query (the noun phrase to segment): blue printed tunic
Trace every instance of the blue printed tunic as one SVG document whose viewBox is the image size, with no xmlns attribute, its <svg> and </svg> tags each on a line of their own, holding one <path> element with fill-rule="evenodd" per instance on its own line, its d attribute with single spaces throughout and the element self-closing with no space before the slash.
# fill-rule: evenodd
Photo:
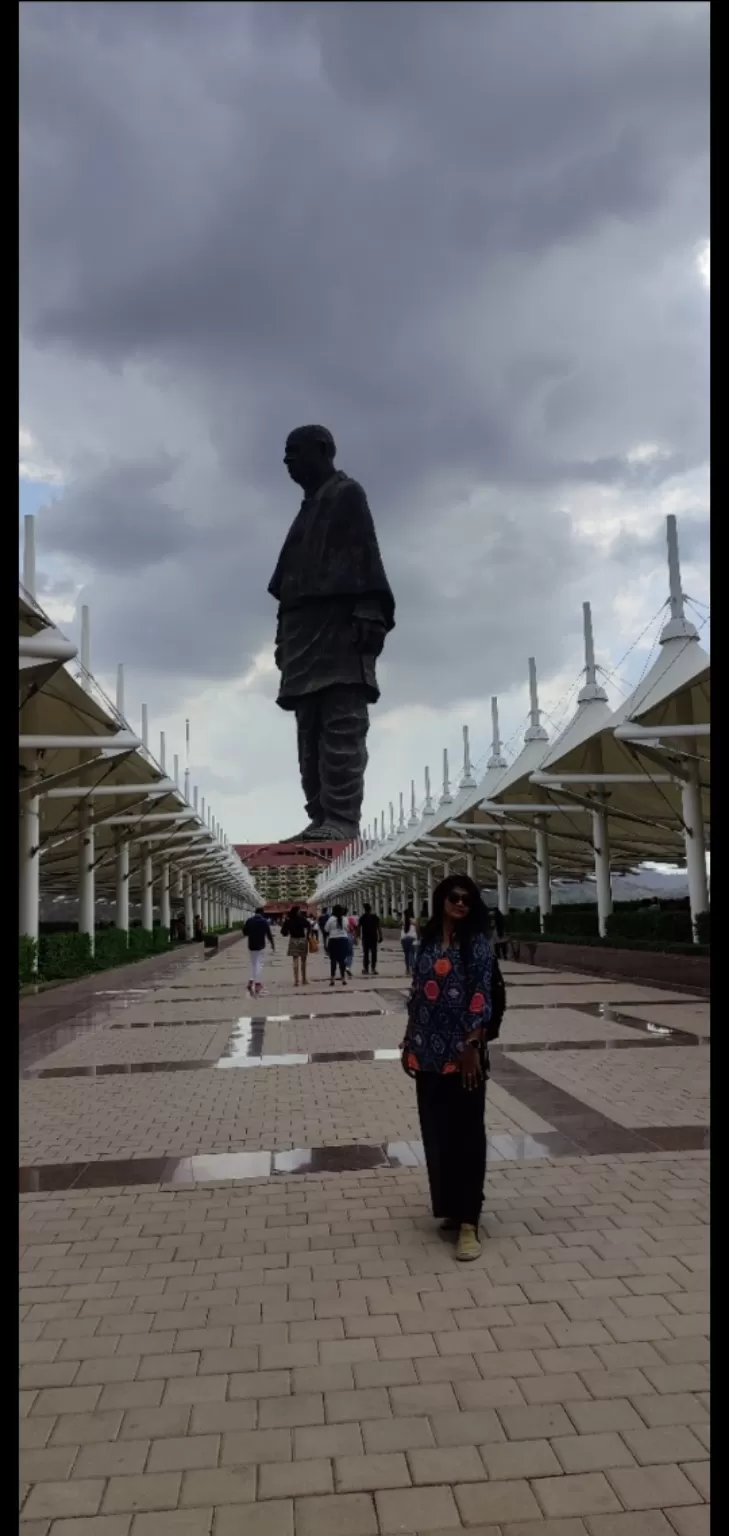
<svg viewBox="0 0 729 1536">
<path fill-rule="evenodd" d="M 407 1006 L 408 1022 L 403 1047 L 406 1065 L 410 1070 L 449 1073 L 459 1071 L 460 1051 L 465 1040 L 474 1036 L 489 1023 L 491 1015 L 491 989 L 492 951 L 488 938 L 478 934 L 472 942 L 470 960 L 467 971 L 457 942 L 444 949 L 438 942 L 422 944 L 417 959 Z"/>
</svg>

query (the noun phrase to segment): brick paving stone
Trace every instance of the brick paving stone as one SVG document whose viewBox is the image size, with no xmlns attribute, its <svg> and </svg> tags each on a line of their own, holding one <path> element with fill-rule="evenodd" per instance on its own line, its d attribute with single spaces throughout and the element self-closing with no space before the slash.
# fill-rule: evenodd
<svg viewBox="0 0 729 1536">
<path fill-rule="evenodd" d="M 510 1440 L 523 1440 L 531 1438 L 541 1439 L 570 1434 L 574 1430 L 562 1404 L 546 1404 L 544 1405 L 508 1406 L 497 1409 L 500 1421 Z"/>
<path fill-rule="evenodd" d="M 451 1489 L 445 1486 L 385 1491 L 375 1494 L 380 1533 L 384 1536 L 396 1536 L 400 1533 L 419 1532 L 438 1532 L 460 1527 L 459 1513 Z"/>
<path fill-rule="evenodd" d="M 351 1493 L 295 1500 L 296 1536 L 377 1536 L 378 1530 L 377 1516 L 372 1495 L 365 1493 Z M 250 1536 L 250 1529 L 247 1525 L 245 1536 Z"/>
<path fill-rule="evenodd" d="M 114 1476 L 109 1479 L 105 1490 L 103 1508 L 103 1513 L 128 1512 L 142 1512 L 173 1509 L 177 1507 L 180 1492 L 181 1478 L 180 1473 L 164 1473 L 147 1476 Z"/>
<path fill-rule="evenodd" d="M 708 1460 L 693 1462 L 682 1461 L 681 1469 L 690 1479 L 703 1499 L 708 1502 L 710 1498 L 710 1466 Z"/>
<path fill-rule="evenodd" d="M 643 1422 L 632 1403 L 625 1399 L 606 1399 L 601 1401 L 579 1402 L 567 1404 L 567 1411 L 578 1433 L 588 1435 L 631 1428 L 641 1428 Z"/>
<path fill-rule="evenodd" d="M 116 1515 L 62 1519 L 54 1521 L 50 1528 L 51 1536 L 129 1536 L 132 1524 L 132 1517 L 125 1515 Z M 23 1536 L 34 1536 L 33 1523 L 23 1522 L 22 1529 Z M 45 1530 L 49 1529 L 46 1525 Z"/>
<path fill-rule="evenodd" d="M 626 1442 L 629 1437 L 629 1431 L 621 1435 L 615 1432 L 571 1435 L 563 1438 L 557 1437 L 551 1441 L 552 1448 L 558 1457 L 566 1474 L 599 1471 L 612 1466 L 635 1466 L 635 1459 Z"/>
<path fill-rule="evenodd" d="M 625 1508 L 633 1510 L 662 1509 L 668 1507 L 694 1504 L 700 1502 L 700 1496 L 693 1484 L 676 1465 L 642 1466 L 634 1469 L 624 1468 L 609 1469 L 606 1474 Z"/>
<path fill-rule="evenodd" d="M 639 1465 L 654 1465 L 676 1463 L 706 1458 L 706 1452 L 700 1442 L 689 1428 L 684 1426 L 666 1426 L 662 1427 L 623 1431 L 623 1438 Z"/>
<path fill-rule="evenodd" d="M 226 1467 L 213 1470 L 191 1470 L 183 1475 L 179 1501 L 181 1507 L 198 1506 L 204 1507 L 231 1504 L 247 1504 L 255 1499 L 256 1476 L 255 1467 L 234 1468 Z"/>
<path fill-rule="evenodd" d="M 391 1409 L 387 1390 L 383 1388 L 374 1388 L 349 1391 L 331 1392 L 325 1395 L 326 1417 L 327 1423 L 363 1422 L 368 1419 L 377 1419 L 391 1416 Z M 299 1420 L 300 1423 L 323 1422 L 323 1412 L 321 1418 Z"/>
<path fill-rule="evenodd" d="M 276 1500 L 257 1505 L 245 1505 L 245 1528 L 242 1527 L 240 1509 L 230 1506 L 215 1511 L 214 1536 L 294 1536 L 294 1505 L 292 1500 Z M 296 1536 L 302 1536 L 299 1529 Z"/>
<path fill-rule="evenodd" d="M 334 1485 L 331 1460 L 314 1458 L 295 1462 L 264 1464 L 258 1467 L 257 1495 L 259 1500 L 274 1498 L 333 1493 Z"/>
<path fill-rule="evenodd" d="M 492 1409 L 481 1409 L 431 1414 L 430 1421 L 437 1445 L 447 1448 L 462 1445 L 477 1445 L 504 1441 L 505 1435 L 497 1413 Z"/>
<path fill-rule="evenodd" d="M 678 1536 L 709 1536 L 710 1528 L 710 1508 L 708 1504 L 700 1506 L 692 1506 L 674 1509 L 669 1508 L 666 1512 L 667 1517 Z"/>
<path fill-rule="evenodd" d="M 149 1440 L 138 1439 L 124 1442 L 90 1444 L 80 1449 L 73 1468 L 73 1477 L 109 1477 L 113 1475 L 127 1475 L 140 1474 L 144 1471 L 150 1445 Z"/>
<path fill-rule="evenodd" d="M 504 1481 L 490 1481 L 475 1485 L 464 1484 L 456 1487 L 455 1494 L 461 1518 L 466 1526 L 495 1524 L 503 1527 L 511 1522 L 525 1520 L 532 1521 L 541 1519 L 541 1511 L 528 1482 L 524 1480 L 515 1479 Z"/>
<path fill-rule="evenodd" d="M 374 1491 L 378 1489 L 409 1487 L 411 1480 L 407 1461 L 403 1453 L 377 1453 L 361 1455 L 345 1455 L 336 1458 L 334 1464 L 335 1483 L 338 1492 Z M 421 1454 L 434 1455 L 432 1451 Z"/>
<path fill-rule="evenodd" d="M 206 1510 L 179 1510 L 134 1516 L 130 1536 L 209 1536 L 213 1526 L 214 1512 L 211 1508 Z"/>
<path fill-rule="evenodd" d="M 151 1447 L 146 1469 L 150 1473 L 216 1467 L 218 1462 L 220 1437 L 216 1435 L 196 1435 L 154 1439 Z"/>
<path fill-rule="evenodd" d="M 392 1452 L 431 1447 L 435 1444 L 433 1431 L 430 1421 L 426 1418 L 410 1418 L 404 1417 L 396 1419 L 380 1419 L 362 1423 L 361 1430 L 365 1448 L 368 1454 L 377 1454 L 381 1452 Z"/>
<path fill-rule="evenodd" d="M 364 1447 L 360 1425 L 352 1423 L 344 1424 L 304 1427 L 293 1430 L 293 1456 L 295 1460 L 344 1457 L 349 1456 L 357 1457 L 363 1454 Z M 282 1454 L 276 1457 L 265 1457 L 266 1460 L 288 1460 L 289 1457 Z M 258 1432 L 271 1435 L 286 1433 L 281 1431 Z M 234 1453 L 231 1458 L 237 1462 L 238 1458 Z M 256 1437 L 246 1437 L 252 1440 Z"/>
<path fill-rule="evenodd" d="M 23 1507 L 24 1521 L 36 1518 L 60 1518 L 64 1516 L 93 1516 L 99 1512 L 105 1485 L 103 1479 L 38 1482 L 31 1490 Z"/>
<path fill-rule="evenodd" d="M 21 1451 L 20 1457 L 20 1475 L 23 1482 L 31 1484 L 36 1482 L 62 1480 L 70 1476 L 71 1470 L 77 1457 L 76 1447 L 58 1447 Z"/>
<path fill-rule="evenodd" d="M 638 1514 L 633 1512 L 611 1515 L 587 1516 L 585 1523 L 590 1536 L 671 1536 L 671 1527 L 665 1515 L 658 1510 L 648 1509 Z"/>
<path fill-rule="evenodd" d="M 480 1452 L 490 1480 L 503 1481 L 515 1478 L 522 1479 L 560 1474 L 561 1468 L 553 1446 L 546 1440 L 530 1440 L 526 1441 L 481 1445 Z M 580 1437 L 566 1437 L 566 1444 Z"/>
<path fill-rule="evenodd" d="M 560 1477 L 540 1478 L 533 1480 L 531 1485 L 534 1493 L 546 1516 L 554 1518 L 613 1512 L 619 1511 L 620 1503 L 604 1474 L 600 1472 L 567 1474 Z"/>
</svg>

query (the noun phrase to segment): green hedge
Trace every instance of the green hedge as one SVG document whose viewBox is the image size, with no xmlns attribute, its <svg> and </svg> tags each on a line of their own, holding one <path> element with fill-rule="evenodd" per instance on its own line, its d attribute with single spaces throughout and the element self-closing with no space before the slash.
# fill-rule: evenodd
<svg viewBox="0 0 729 1536">
<path fill-rule="evenodd" d="M 40 935 L 38 943 L 25 935 L 19 937 L 19 977 L 21 985 L 37 980 L 42 981 L 75 979 L 167 951 L 171 944 L 168 930 L 157 927 L 151 932 L 136 928 L 130 929 L 129 934 L 114 928 L 99 929 L 96 933 L 93 957 L 89 935 L 75 931 L 57 931 Z M 37 952 L 37 969 L 33 970 L 33 962 Z"/>
<path fill-rule="evenodd" d="M 659 940 L 624 938 L 620 936 L 602 939 L 596 934 L 589 936 L 562 934 L 542 935 L 536 930 L 530 933 L 519 934 L 515 937 L 525 943 L 548 943 L 612 949 L 700 956 L 710 956 L 709 945 Z"/>
<path fill-rule="evenodd" d="M 710 909 L 705 912 L 699 913 L 696 921 L 699 944 L 709 946 L 711 941 L 710 926 Z"/>
<path fill-rule="evenodd" d="M 652 942 L 661 940 L 671 943 L 692 943 L 692 932 L 690 912 L 686 910 L 671 911 L 642 909 L 637 911 L 615 911 L 607 917 L 607 938 L 643 939 Z"/>
</svg>

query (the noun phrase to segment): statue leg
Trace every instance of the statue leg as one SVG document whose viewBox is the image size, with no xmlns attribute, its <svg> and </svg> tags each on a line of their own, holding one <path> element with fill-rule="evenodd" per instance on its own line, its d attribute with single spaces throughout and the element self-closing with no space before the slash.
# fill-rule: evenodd
<svg viewBox="0 0 729 1536">
<path fill-rule="evenodd" d="M 341 686 L 325 690 L 318 697 L 320 701 L 319 773 L 322 822 L 350 837 L 358 836 L 364 789 L 364 775 L 368 759 L 366 740 L 369 727 L 368 707 L 364 691 L 356 687 Z"/>
<path fill-rule="evenodd" d="M 306 811 L 313 823 L 319 823 L 322 819 L 322 809 L 320 793 L 319 749 L 320 727 L 320 702 L 322 695 L 314 694 L 302 698 L 296 707 L 298 753 L 302 786 L 306 801 Z"/>
</svg>

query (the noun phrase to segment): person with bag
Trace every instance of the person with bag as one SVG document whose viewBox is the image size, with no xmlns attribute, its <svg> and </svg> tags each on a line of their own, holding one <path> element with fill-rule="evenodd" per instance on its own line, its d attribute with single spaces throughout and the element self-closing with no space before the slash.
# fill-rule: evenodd
<svg viewBox="0 0 729 1536">
<path fill-rule="evenodd" d="M 281 934 L 289 940 L 287 952 L 293 963 L 294 986 L 299 987 L 299 976 L 301 973 L 301 985 L 307 985 L 306 969 L 308 954 L 308 943 L 310 927 L 308 920 L 298 905 L 294 905 L 282 925 Z"/>
<path fill-rule="evenodd" d="M 464 875 L 453 875 L 440 882 L 433 894 L 432 916 L 423 929 L 407 1010 L 408 1020 L 400 1058 L 405 1072 L 414 1079 L 434 1217 L 442 1219 L 442 1231 L 457 1233 L 456 1257 L 461 1261 L 475 1260 L 482 1253 L 478 1230 L 483 1202 L 486 1162 L 485 1097 L 489 1067 L 487 1042 L 498 1034 L 504 1007 L 503 985 L 489 940 L 489 915 L 476 884 Z"/>
<path fill-rule="evenodd" d="M 319 945 L 316 930 L 316 925 L 312 924 L 309 929 L 308 942 L 308 955 L 314 955 L 318 953 Z"/>
<path fill-rule="evenodd" d="M 350 940 L 345 919 L 346 917 L 345 909 L 339 905 L 334 905 L 332 916 L 326 922 L 327 949 L 330 961 L 330 986 L 334 988 L 337 969 L 339 969 L 340 979 L 345 987 L 347 983 L 346 972 L 348 965 Z"/>
</svg>

